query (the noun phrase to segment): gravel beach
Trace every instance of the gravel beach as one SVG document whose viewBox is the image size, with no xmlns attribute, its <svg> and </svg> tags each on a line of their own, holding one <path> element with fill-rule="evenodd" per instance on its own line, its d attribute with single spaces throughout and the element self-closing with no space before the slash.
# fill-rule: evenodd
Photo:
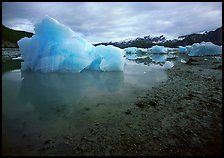
<svg viewBox="0 0 224 158">
<path fill-rule="evenodd" d="M 74 155 L 141 155 L 158 156 L 165 155 L 196 156 L 204 155 L 202 156 L 222 155 L 222 60 L 211 57 L 194 57 L 185 64 L 176 61 L 174 68 L 167 70 L 169 78 L 166 82 L 164 82 L 159 86 L 149 90 L 147 94 L 142 96 L 136 104 L 131 108 L 117 116 L 121 119 L 110 130 L 99 125 L 94 131 L 85 137 L 74 151 Z M 90 141 L 94 136 L 97 142 Z"/>
</svg>

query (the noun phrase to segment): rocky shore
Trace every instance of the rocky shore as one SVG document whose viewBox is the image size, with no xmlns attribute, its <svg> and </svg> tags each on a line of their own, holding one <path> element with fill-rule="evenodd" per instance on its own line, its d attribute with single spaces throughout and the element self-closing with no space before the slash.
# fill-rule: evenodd
<svg viewBox="0 0 224 158">
<path fill-rule="evenodd" d="M 176 62 L 174 67 L 167 72 L 169 77 L 167 81 L 149 91 L 146 95 L 143 95 L 135 105 L 123 112 L 118 116 L 120 121 L 115 123 L 113 128 L 108 129 L 98 125 L 97 128 L 83 139 L 78 146 L 73 152 L 74 155 L 138 155 L 159 156 L 163 155 L 168 156 L 173 155 L 186 156 L 209 156 L 222 154 L 222 60 L 214 57 L 193 57 L 185 64 Z M 94 137 L 98 141 L 92 142 L 90 139 Z"/>
</svg>

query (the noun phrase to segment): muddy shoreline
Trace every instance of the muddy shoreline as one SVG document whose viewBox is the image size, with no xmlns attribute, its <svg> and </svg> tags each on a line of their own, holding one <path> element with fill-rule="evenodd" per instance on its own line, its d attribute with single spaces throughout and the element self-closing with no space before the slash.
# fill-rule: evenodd
<svg viewBox="0 0 224 158">
<path fill-rule="evenodd" d="M 117 113 L 112 113 L 109 111 L 97 121 L 93 120 L 93 124 L 89 126 L 88 130 L 84 131 L 82 135 L 74 135 L 71 133 L 67 134 L 65 130 L 65 135 L 58 137 L 53 137 L 43 138 L 40 145 L 27 144 L 18 148 L 12 148 L 7 146 L 3 147 L 3 155 L 79 155 L 83 156 L 88 155 L 108 156 L 109 155 L 133 156 L 137 155 L 158 156 L 186 155 L 197 156 L 201 155 L 205 156 L 222 155 L 222 60 L 211 57 L 195 57 L 185 64 L 179 62 L 180 58 L 178 57 L 173 68 L 167 70 L 168 80 L 155 87 L 138 97 L 138 101 L 128 106 L 128 108 Z M 24 139 L 28 139 L 29 136 L 24 136 Z M 187 56 L 184 57 L 187 62 Z"/>
<path fill-rule="evenodd" d="M 119 132 L 104 132 L 107 130 L 104 126 L 100 126 L 96 130 L 97 143 L 88 143 L 88 139 L 83 141 L 80 146 L 82 152 L 77 152 L 78 155 L 147 155 L 151 156 L 170 155 L 193 155 L 191 156 L 200 155 L 221 155 L 222 151 L 222 77 L 222 65 L 221 60 L 218 61 L 212 57 L 194 57 L 188 64 L 184 64 L 176 62 L 174 67 L 167 71 L 169 77 L 168 81 L 164 82 L 159 86 L 149 90 L 147 94 L 139 98 L 139 102 L 135 103 L 132 108 L 122 113 L 119 125 L 114 126 L 118 126 Z M 91 139 L 91 134 L 86 137 Z"/>
</svg>

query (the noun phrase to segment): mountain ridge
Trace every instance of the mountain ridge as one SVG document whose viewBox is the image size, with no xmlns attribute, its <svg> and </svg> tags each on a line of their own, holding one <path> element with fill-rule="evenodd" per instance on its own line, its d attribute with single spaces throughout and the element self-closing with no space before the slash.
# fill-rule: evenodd
<svg viewBox="0 0 224 158">
<path fill-rule="evenodd" d="M 177 38 L 172 40 L 168 40 L 162 35 L 158 37 L 151 37 L 150 35 L 142 37 L 143 38 L 137 37 L 136 39 L 132 40 L 126 40 L 119 42 L 105 42 L 94 44 L 96 46 L 101 44 L 104 45 L 112 45 L 121 48 L 133 47 L 148 48 L 153 46 L 154 45 L 159 45 L 169 47 L 175 47 L 182 46 L 191 45 L 195 43 L 199 43 L 203 41 L 206 42 L 211 42 L 214 44 L 218 45 L 222 45 L 222 27 L 218 27 L 215 31 L 204 31 L 206 32 L 202 34 L 196 33 L 180 36 Z"/>
<path fill-rule="evenodd" d="M 22 38 L 26 37 L 30 37 L 34 34 L 29 32 L 24 31 L 20 31 L 11 29 L 7 27 L 2 24 L 2 47 L 11 47 L 15 48 L 17 47 L 18 49 L 17 41 L 21 39 Z"/>
</svg>

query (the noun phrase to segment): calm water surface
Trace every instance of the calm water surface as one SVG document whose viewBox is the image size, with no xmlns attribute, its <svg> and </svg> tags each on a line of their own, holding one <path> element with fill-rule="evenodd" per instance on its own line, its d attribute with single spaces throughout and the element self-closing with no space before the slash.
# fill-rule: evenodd
<svg viewBox="0 0 224 158">
<path fill-rule="evenodd" d="M 115 124 L 119 120 L 117 116 L 126 109 L 134 105 L 137 100 L 147 92 L 147 90 L 167 80 L 167 75 L 164 70 L 136 63 L 131 61 L 127 61 L 123 72 L 107 72 L 85 71 L 81 73 L 46 73 L 22 72 L 19 70 L 15 70 L 7 72 L 2 75 L 2 96 L 3 100 L 2 113 L 2 136 L 3 154 L 20 152 L 22 154 L 27 154 L 40 146 L 46 140 L 50 138 L 55 138 L 59 141 L 66 135 L 72 134 L 78 137 L 82 135 L 90 128 L 94 128 L 96 122 L 106 125 L 106 117 L 113 119 Z"/>
</svg>

